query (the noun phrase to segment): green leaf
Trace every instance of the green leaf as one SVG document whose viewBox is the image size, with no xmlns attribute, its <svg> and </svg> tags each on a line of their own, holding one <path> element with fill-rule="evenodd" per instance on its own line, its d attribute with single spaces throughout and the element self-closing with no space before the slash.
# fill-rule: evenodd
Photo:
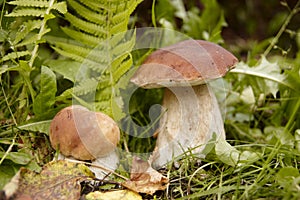
<svg viewBox="0 0 300 200">
<path fill-rule="evenodd" d="M 284 167 L 283 169 L 282 167 L 276 175 L 276 178 L 279 183 L 282 187 L 290 187 L 294 179 L 300 176 L 299 169 L 297 169 L 293 167 Z"/>
<path fill-rule="evenodd" d="M 69 80 L 73 82 L 74 83 L 78 77 L 77 78 L 81 65 L 81 63 L 71 60 L 49 60 L 44 64 L 46 64 L 54 71 L 62 75 L 64 78 Z"/>
<path fill-rule="evenodd" d="M 19 168 L 19 166 L 17 165 L 12 164 L 14 163 L 8 162 L 10 163 L 6 162 L 3 162 L 0 166 L 0 190 L 4 189 L 3 188 L 11 179 L 16 173 Z"/>
<path fill-rule="evenodd" d="M 222 138 L 219 138 L 217 141 L 215 148 L 215 152 L 217 156 L 218 159 L 224 163 L 229 165 L 232 166 L 236 166 L 239 160 L 240 153 L 237 149 L 232 146 L 226 141 Z"/>
<path fill-rule="evenodd" d="M 27 7 L 40 7 L 45 8 L 49 6 L 49 2 L 48 1 L 34 0 L 25 0 L 27 1 L 21 0 L 17 0 L 13 1 L 9 1 L 8 4 L 20 6 Z"/>
<path fill-rule="evenodd" d="M 49 135 L 49 129 L 51 121 L 52 120 L 47 120 L 43 121 L 35 122 L 19 126 L 18 127 L 19 129 L 35 132 L 45 133 L 45 134 Z"/>
<path fill-rule="evenodd" d="M 32 158 L 28 153 L 22 152 L 10 152 L 7 154 L 4 152 L 0 152 L 0 158 L 3 158 L 4 155 L 6 160 L 7 159 L 8 159 L 12 161 L 17 164 L 25 165 L 29 163 L 30 162 Z"/>
<path fill-rule="evenodd" d="M 42 20 L 30 20 L 28 21 L 23 23 L 22 28 L 21 26 L 19 30 L 16 34 L 15 40 L 13 41 L 14 45 L 16 45 L 22 40 L 29 35 L 29 34 L 32 30 L 39 29 L 41 26 L 43 22 Z"/>
<path fill-rule="evenodd" d="M 68 13 L 67 12 L 67 7 L 66 2 L 57 2 L 59 3 L 55 3 L 52 7 L 52 9 L 54 9 L 61 13 L 62 14 Z"/>
<path fill-rule="evenodd" d="M 18 52 L 19 51 L 15 52 L 9 53 L 2 57 L 2 59 L 0 61 L 1 62 L 7 61 L 8 60 L 20 58 L 24 56 L 26 56 L 32 54 L 28 51 L 20 51 Z"/>
<path fill-rule="evenodd" d="M 123 104 L 121 97 L 114 97 L 112 101 L 111 102 L 112 116 L 115 121 L 118 121 L 125 117 L 125 115 L 123 111 L 122 112 Z"/>
<path fill-rule="evenodd" d="M 4 16 L 9 17 L 15 17 L 30 16 L 39 17 L 43 17 L 46 11 L 45 9 L 41 9 L 27 8 L 21 8 L 17 9 L 14 9 L 13 12 L 10 13 Z"/>
<path fill-rule="evenodd" d="M 265 92 L 266 94 L 271 93 L 275 97 L 276 97 L 276 93 L 279 89 L 277 84 L 281 84 L 293 89 L 294 89 L 294 87 L 286 81 L 286 77 L 285 75 L 281 73 L 281 69 L 277 63 L 271 63 L 264 57 L 262 57 L 260 62 L 257 66 L 251 67 L 241 61 L 235 68 L 230 71 L 230 73 L 237 73 L 243 75 L 248 75 L 257 77 L 265 79 L 264 80 Z"/>
<path fill-rule="evenodd" d="M 300 152 L 300 129 L 297 129 L 295 132 L 295 146 L 299 154 Z"/>
<path fill-rule="evenodd" d="M 57 88 L 56 83 L 56 77 L 52 70 L 47 67 L 43 66 L 42 65 L 41 73 L 40 88 L 40 92 L 37 96 L 33 104 L 33 110 L 36 115 L 41 115 L 44 113 L 54 105 Z"/>
</svg>

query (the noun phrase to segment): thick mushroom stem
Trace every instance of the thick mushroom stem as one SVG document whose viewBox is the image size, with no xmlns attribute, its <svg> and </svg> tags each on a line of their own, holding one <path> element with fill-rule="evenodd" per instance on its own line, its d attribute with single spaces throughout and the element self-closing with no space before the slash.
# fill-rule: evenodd
<svg viewBox="0 0 300 200">
<path fill-rule="evenodd" d="M 200 157 L 204 157 L 203 151 L 207 143 L 212 137 L 214 132 L 218 137 L 225 138 L 224 126 L 220 110 L 215 96 L 207 84 L 190 87 L 174 87 L 166 88 L 163 101 L 163 108 L 165 113 L 163 115 L 160 122 L 160 128 L 155 149 L 152 156 L 152 164 L 154 168 L 158 168 L 175 159 L 179 158 L 182 154 L 190 149 L 192 153 L 196 154 Z"/>
</svg>

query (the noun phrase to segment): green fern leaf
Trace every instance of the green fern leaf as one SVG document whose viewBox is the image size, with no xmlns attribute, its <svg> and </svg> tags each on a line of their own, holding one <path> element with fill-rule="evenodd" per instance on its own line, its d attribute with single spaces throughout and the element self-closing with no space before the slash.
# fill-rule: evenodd
<svg viewBox="0 0 300 200">
<path fill-rule="evenodd" d="M 111 23 L 115 25 L 118 24 L 123 23 L 128 24 L 129 18 L 130 16 L 128 14 L 128 10 L 126 10 L 121 12 L 120 12 L 113 16 L 112 19 Z"/>
<path fill-rule="evenodd" d="M 91 77 L 76 83 L 72 90 L 68 90 L 63 93 L 60 98 L 73 96 L 77 100 L 88 104 L 95 103 L 96 110 L 105 112 L 110 115 L 118 113 L 118 120 L 123 116 L 121 108 L 122 102 L 119 89 L 129 82 L 128 76 L 125 75 L 132 72 L 131 68 L 133 61 L 130 53 L 135 44 L 135 32 L 131 32 L 131 35 L 128 34 L 127 28 L 130 15 L 136 7 L 142 1 L 138 0 L 128 0 L 124 1 L 116 0 L 93 0 L 89 1 L 83 0 L 68 0 L 68 7 L 71 8 L 69 12 L 65 14 L 65 18 L 70 24 L 70 26 L 61 28 L 73 40 L 67 41 L 57 41 L 50 39 L 54 49 L 60 54 L 64 56 L 80 62 L 84 66 L 91 72 Z M 87 99 L 92 96 L 96 99 Z M 93 100 L 94 102 L 87 102 Z"/>
<path fill-rule="evenodd" d="M 81 63 L 85 62 L 84 63 L 85 65 L 92 69 L 96 71 L 100 69 L 106 68 L 108 66 L 103 66 L 98 63 L 95 62 L 88 59 L 86 59 L 86 58 L 76 54 L 77 53 L 73 53 L 70 51 L 66 51 L 62 49 L 54 47 L 51 47 L 60 54 L 66 57 L 68 57 L 72 59 Z"/>
<path fill-rule="evenodd" d="M 124 54 L 125 51 L 126 53 L 126 50 L 130 50 L 133 49 L 133 48 L 135 44 L 135 37 L 132 37 L 130 40 L 122 43 L 120 43 L 113 48 L 112 53 L 114 56 L 118 56 Z"/>
<path fill-rule="evenodd" d="M 24 56 L 30 55 L 32 54 L 28 51 L 19 51 L 15 52 L 9 53 L 2 57 L 2 60 L 1 58 L 0 62 L 8 61 L 6 60 L 12 60 L 23 57 Z"/>
<path fill-rule="evenodd" d="M 28 34 L 27 38 L 25 39 L 21 42 L 15 45 L 15 47 L 21 47 L 27 45 L 31 45 L 37 42 L 38 42 L 38 36 L 37 34 Z M 41 40 L 39 42 L 42 43 L 40 42 L 45 42 L 45 40 Z"/>
<path fill-rule="evenodd" d="M 43 17 L 46 11 L 46 9 L 29 8 L 25 8 L 24 7 L 16 9 L 15 9 L 10 13 L 4 16 L 9 17 L 19 17 L 28 16 L 39 17 Z"/>
<path fill-rule="evenodd" d="M 99 14 L 95 12 L 91 12 L 91 10 L 85 6 L 82 5 L 74 0 L 68 0 L 68 2 L 73 9 L 77 11 L 80 16 L 84 18 L 88 21 L 92 22 L 96 24 L 103 25 L 106 23 L 107 17 L 104 15 L 99 15 Z"/>
<path fill-rule="evenodd" d="M 72 58 L 74 60 L 79 62 L 83 62 L 85 58 L 76 54 L 71 52 L 72 51 L 66 51 L 62 49 L 58 48 L 54 46 L 51 47 L 60 54 L 66 57 Z M 94 64 L 96 64 L 95 62 Z"/>
<path fill-rule="evenodd" d="M 112 72 L 113 76 L 115 82 L 119 81 L 120 78 L 129 71 L 129 70 L 132 66 L 133 63 L 131 57 L 127 57 L 129 58 L 125 60 L 122 60 L 122 63 L 119 65 L 118 66 L 117 70 L 116 70 Z"/>
<path fill-rule="evenodd" d="M 57 3 L 54 3 L 52 7 L 52 9 L 56 10 L 62 14 L 68 13 L 67 12 L 67 6 L 65 2 L 61 2 Z"/>
<path fill-rule="evenodd" d="M 49 2 L 45 0 L 46 1 L 40 0 L 14 0 L 16 1 L 12 1 L 8 2 L 8 4 L 24 7 L 36 7 L 45 8 L 49 7 Z"/>
<path fill-rule="evenodd" d="M 98 91 L 103 89 L 107 87 L 110 87 L 110 82 L 109 77 L 104 77 L 106 78 L 103 78 L 100 80 L 98 85 L 97 88 Z"/>
<path fill-rule="evenodd" d="M 83 33 L 83 32 L 68 28 L 69 27 L 62 27 L 63 32 L 67 34 L 70 37 L 77 41 L 79 41 L 83 43 L 84 44 L 88 45 L 92 47 L 97 46 L 100 42 L 104 41 L 103 40 L 95 36 L 89 34 Z"/>
<path fill-rule="evenodd" d="M 131 59 L 131 54 L 128 52 L 124 52 L 126 53 L 122 53 L 124 54 L 119 56 L 120 57 L 115 58 L 113 62 L 111 63 L 111 67 L 110 71 L 113 72 L 117 70 L 118 70 L 118 69 L 122 63 L 123 62 L 127 59 Z"/>
<path fill-rule="evenodd" d="M 60 48 L 67 49 L 82 57 L 87 57 L 92 50 L 91 48 L 77 45 L 75 44 L 60 42 L 58 42 L 57 41 L 56 46 Z"/>
<path fill-rule="evenodd" d="M 110 30 L 111 34 L 117 34 L 121 32 L 123 32 L 127 30 L 127 23 L 125 20 L 124 22 L 112 25 L 114 26 L 110 28 L 112 29 Z"/>
<path fill-rule="evenodd" d="M 72 90 L 72 94 L 73 92 L 74 94 L 79 96 L 81 95 L 85 95 L 89 93 L 96 92 L 98 83 L 98 80 L 94 79 L 95 78 L 91 78 L 89 79 L 83 80 L 79 83 L 74 86 Z"/>
<path fill-rule="evenodd" d="M 108 114 L 111 113 L 110 106 L 110 101 L 102 101 L 100 102 L 95 102 L 95 110 L 97 111 L 101 111 Z"/>
<path fill-rule="evenodd" d="M 100 91 L 98 90 L 95 96 L 95 100 L 100 102 L 103 101 L 109 101 L 109 98 L 110 100 L 112 93 L 112 91 L 111 87 L 106 87 L 101 90 Z"/>
<path fill-rule="evenodd" d="M 20 28 L 16 34 L 15 40 L 13 42 L 14 46 L 15 45 L 17 44 L 27 36 L 28 36 L 30 32 L 36 29 L 39 29 L 42 23 L 42 20 L 30 20 L 28 21 L 23 23 L 23 24 Z"/>
<path fill-rule="evenodd" d="M 108 35 L 108 33 L 104 27 L 102 26 L 97 25 L 93 23 L 85 21 L 69 13 L 66 13 L 65 16 L 68 21 L 75 27 L 81 30 L 94 35 L 97 36 L 104 38 Z"/>
<path fill-rule="evenodd" d="M 104 6 L 102 5 L 105 5 L 95 1 L 93 1 L 79 0 L 81 3 L 94 11 L 99 12 L 104 16 L 105 16 L 105 13 L 103 13 Z"/>
<path fill-rule="evenodd" d="M 15 47 L 19 47 L 27 45 L 36 44 L 44 43 L 47 41 L 44 39 L 39 39 L 39 38 L 38 34 L 28 34 L 28 37 L 21 42 L 15 45 Z M 51 31 L 51 29 L 47 28 L 49 29 L 46 29 L 42 32 L 39 34 L 44 35 L 47 33 Z"/>
<path fill-rule="evenodd" d="M 70 57 L 75 60 L 79 62 L 81 62 L 87 65 L 92 69 L 98 72 L 103 72 L 108 66 L 109 61 L 109 57 L 107 56 L 102 56 L 107 54 L 107 52 L 103 51 L 97 51 L 96 49 L 92 50 L 88 48 L 67 43 L 58 42 L 56 47 L 53 47 L 54 49 L 63 55 L 67 57 Z"/>
</svg>

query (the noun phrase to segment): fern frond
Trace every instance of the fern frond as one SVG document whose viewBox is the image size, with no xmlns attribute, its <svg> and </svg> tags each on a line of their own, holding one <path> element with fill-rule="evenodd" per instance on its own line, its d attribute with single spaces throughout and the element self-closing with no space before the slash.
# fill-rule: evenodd
<svg viewBox="0 0 300 200">
<path fill-rule="evenodd" d="M 49 2 L 46 0 L 14 0 L 16 1 L 12 1 L 8 2 L 8 4 L 24 7 L 36 7 L 45 8 L 49 7 Z"/>
<path fill-rule="evenodd" d="M 32 44 L 37 44 L 44 43 L 47 41 L 43 39 L 39 39 L 39 35 L 37 34 L 28 34 L 28 37 L 26 38 L 21 42 L 15 45 L 15 47 L 19 47 Z M 47 28 L 49 29 L 44 29 L 44 31 L 40 33 L 43 35 L 51 31 L 51 29 Z"/>
<path fill-rule="evenodd" d="M 35 41 L 36 43 L 38 39 L 38 35 L 36 34 L 28 34 L 26 38 L 21 42 L 15 45 L 15 47 L 21 47 L 27 45 L 31 45 L 35 43 Z M 44 42 L 42 41 L 40 40 L 40 42 Z"/>
<path fill-rule="evenodd" d="M 96 92 L 98 83 L 98 80 L 97 80 L 93 78 L 89 78 L 91 79 L 87 79 L 83 80 L 77 84 L 72 88 L 72 93 L 78 96 L 85 95 L 89 93 L 93 93 Z"/>
<path fill-rule="evenodd" d="M 92 47 L 96 46 L 104 40 L 98 37 L 88 34 L 85 33 L 77 30 L 71 29 L 67 27 L 62 27 L 63 32 L 67 34 L 70 37 L 77 41 L 79 41 Z"/>
<path fill-rule="evenodd" d="M 4 16 L 9 17 L 21 17 L 26 16 L 39 17 L 43 17 L 45 15 L 46 9 L 30 8 L 23 7 L 21 8 L 15 9 L 10 13 Z"/>
<path fill-rule="evenodd" d="M 112 34 L 116 34 L 120 32 L 126 31 L 127 29 L 127 24 L 128 24 L 125 20 L 124 23 L 114 24 L 111 28 L 111 29 L 110 33 Z"/>
<path fill-rule="evenodd" d="M 100 90 L 110 86 L 110 82 L 109 77 L 104 77 L 106 78 L 102 78 L 99 82 L 98 87 L 97 85 L 97 90 Z"/>
<path fill-rule="evenodd" d="M 113 71 L 112 74 L 115 82 L 118 82 L 121 77 L 129 71 L 132 66 L 133 62 L 130 56 L 128 59 L 122 61 L 122 63 L 118 66 L 117 70 Z"/>
<path fill-rule="evenodd" d="M 18 44 L 21 40 L 22 40 L 32 31 L 36 29 L 39 29 L 42 23 L 42 20 L 30 20 L 28 21 L 23 23 L 19 29 L 16 34 L 16 36 L 13 42 L 14 45 Z"/>
<path fill-rule="evenodd" d="M 14 0 L 16 1 L 12 1 L 8 2 L 8 4 L 15 5 L 19 7 L 25 7 L 42 8 L 49 8 L 49 6 L 51 6 L 50 2 L 46 0 Z M 67 12 L 67 7 L 65 2 L 57 2 L 59 3 L 54 3 L 51 8 L 52 9 L 54 9 L 63 14 Z"/>
<path fill-rule="evenodd" d="M 66 49 L 73 52 L 74 53 L 82 57 L 87 57 L 88 55 L 92 50 L 91 48 L 83 46 L 81 46 L 74 44 L 61 42 L 57 42 L 56 45 L 56 47 L 62 48 L 62 49 L 66 50 Z"/>
<path fill-rule="evenodd" d="M 72 95 L 78 97 L 84 101 L 88 100 L 84 95 L 88 97 L 95 96 L 94 102 L 97 110 L 102 111 L 110 115 L 115 111 L 122 112 L 119 106 L 122 106 L 116 102 L 116 98 L 121 100 L 119 88 L 123 87 L 118 83 L 125 85 L 128 78 L 126 75 L 131 69 L 133 61 L 130 53 L 135 44 L 135 32 L 127 32 L 130 15 L 136 7 L 142 0 L 92 0 L 88 1 L 84 0 L 67 0 L 70 11 L 64 15 L 66 20 L 70 23 L 70 26 L 61 28 L 71 39 L 70 41 L 57 41 L 50 39 L 54 49 L 56 51 L 63 56 L 68 57 L 82 63 L 90 73 L 90 76 L 95 78 L 84 79 L 74 86 L 72 91 L 67 91 L 62 95 Z M 120 113 L 119 117 L 123 115 Z"/>
<path fill-rule="evenodd" d="M 99 72 L 103 72 L 108 66 L 110 61 L 110 56 L 108 55 L 109 51 L 104 49 L 96 49 L 98 48 L 91 49 L 87 47 L 79 46 L 73 44 L 60 42 L 57 42 L 56 45 L 55 50 L 59 50 L 60 52 L 65 51 L 64 55 L 69 57 L 73 54 L 72 58 L 76 60 L 77 61 L 82 62 L 89 65 L 92 69 Z M 56 48 L 60 48 L 60 50 L 58 49 Z"/>
<path fill-rule="evenodd" d="M 74 0 L 68 0 L 68 2 L 73 9 L 77 11 L 80 16 L 84 18 L 88 21 L 92 22 L 96 24 L 103 25 L 106 23 L 107 17 L 105 15 L 101 15 L 95 12 L 91 12 L 91 10 L 85 6 L 79 3 Z"/>
<path fill-rule="evenodd" d="M 118 69 L 122 62 L 126 60 L 126 59 L 130 59 L 131 58 L 131 54 L 129 52 L 125 52 L 125 53 L 122 54 L 124 55 L 121 55 L 114 59 L 112 63 L 111 62 L 111 67 L 110 71 L 113 72 L 117 70 L 118 70 Z"/>
<path fill-rule="evenodd" d="M 64 50 L 53 46 L 52 48 L 60 54 L 66 57 L 68 57 L 74 60 L 82 63 L 84 62 L 84 64 L 95 70 L 99 70 L 99 68 L 104 68 L 107 66 L 101 66 L 99 63 L 86 59 L 86 57 L 83 57 L 69 50 L 69 51 Z"/>
<path fill-rule="evenodd" d="M 126 11 L 122 11 L 118 13 L 112 17 L 112 24 L 118 24 L 124 22 L 122 23 L 126 23 L 129 19 L 130 15 L 128 15 L 128 10 L 124 10 Z"/>
<path fill-rule="evenodd" d="M 130 50 L 133 49 L 133 48 L 135 44 L 135 37 L 133 37 L 128 41 L 120 43 L 113 48 L 112 53 L 114 56 L 118 56 L 124 54 L 122 53 L 126 52 L 126 50 Z"/>
<path fill-rule="evenodd" d="M 69 13 L 66 13 L 65 16 L 68 21 L 75 27 L 83 31 L 94 35 L 97 36 L 104 38 L 106 37 L 108 33 L 106 28 L 102 26 L 97 25 L 93 23 L 85 21 Z"/>
<path fill-rule="evenodd" d="M 9 53 L 2 57 L 2 60 L 1 58 L 0 62 L 8 61 L 6 60 L 11 60 L 23 57 L 24 56 L 30 55 L 32 54 L 28 51 L 19 51 L 15 52 Z"/>
<path fill-rule="evenodd" d="M 52 7 L 52 9 L 56 10 L 61 13 L 64 14 L 67 12 L 67 6 L 65 2 L 57 2 L 59 3 L 54 3 Z"/>
<path fill-rule="evenodd" d="M 79 0 L 81 3 L 94 11 L 100 12 L 104 12 L 103 11 L 105 7 L 101 3 L 93 1 Z M 103 14 L 104 17 L 105 15 L 105 13 L 101 13 Z"/>
<path fill-rule="evenodd" d="M 96 102 L 95 105 L 95 110 L 99 110 L 98 111 L 100 110 L 108 114 L 109 113 L 111 113 L 110 105 L 110 101 L 103 101 L 99 102 Z"/>
<path fill-rule="evenodd" d="M 108 101 L 111 97 L 112 92 L 111 87 L 105 87 L 101 90 L 98 90 L 95 96 L 95 99 L 98 101 Z"/>
</svg>

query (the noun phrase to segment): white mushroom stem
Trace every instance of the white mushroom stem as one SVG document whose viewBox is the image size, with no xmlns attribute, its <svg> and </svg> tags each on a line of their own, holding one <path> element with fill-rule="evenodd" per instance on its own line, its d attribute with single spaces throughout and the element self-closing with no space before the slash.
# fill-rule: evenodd
<svg viewBox="0 0 300 200">
<path fill-rule="evenodd" d="M 212 137 L 213 133 L 216 133 L 217 137 L 223 137 L 225 140 L 225 134 L 223 121 L 219 107 L 215 96 L 207 84 L 189 87 L 174 87 L 166 88 L 163 101 L 163 109 L 165 110 L 160 122 L 160 129 L 155 149 L 152 156 L 152 164 L 155 169 L 163 166 L 168 162 L 178 157 L 190 149 L 192 153 L 196 154 L 200 157 L 205 157 L 202 152 L 204 149 L 206 144 Z"/>
</svg>

